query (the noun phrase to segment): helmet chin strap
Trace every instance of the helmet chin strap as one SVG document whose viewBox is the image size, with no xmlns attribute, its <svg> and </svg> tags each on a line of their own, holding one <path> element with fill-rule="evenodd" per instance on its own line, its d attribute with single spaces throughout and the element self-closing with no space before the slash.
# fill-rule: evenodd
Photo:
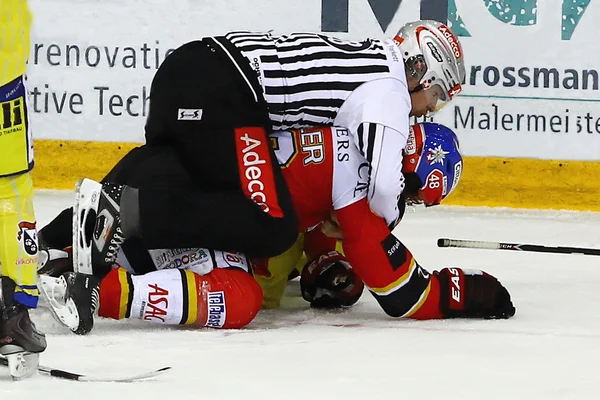
<svg viewBox="0 0 600 400">
<path fill-rule="evenodd" d="M 422 84 L 418 84 L 413 90 L 409 90 L 409 93 L 412 94 L 419 92 L 423 90 L 424 90 L 424 86 Z M 425 117 L 430 117 L 433 113 L 428 110 L 426 114 L 425 113 Z"/>
<path fill-rule="evenodd" d="M 417 85 L 413 90 L 409 90 L 409 93 L 412 94 L 416 93 L 424 89 L 423 85 L 421 84 Z"/>
</svg>

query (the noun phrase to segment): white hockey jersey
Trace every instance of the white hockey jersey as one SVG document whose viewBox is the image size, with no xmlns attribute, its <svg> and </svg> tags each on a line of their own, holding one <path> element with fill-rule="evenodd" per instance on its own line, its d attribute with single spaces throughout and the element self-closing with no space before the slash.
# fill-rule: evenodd
<svg viewBox="0 0 600 400">
<path fill-rule="evenodd" d="M 282 36 L 273 36 L 269 33 L 231 32 L 224 37 L 248 59 L 255 74 L 245 79 L 259 79 L 269 110 L 269 116 L 275 131 L 287 129 L 336 125 L 347 128 L 361 154 L 369 163 L 369 185 L 368 200 L 373 211 L 385 218 L 387 224 L 394 224 L 399 216 L 397 201 L 404 187 L 404 179 L 401 171 L 402 153 L 408 138 L 411 103 L 406 80 L 403 58 L 397 45 L 391 40 L 368 39 L 361 42 L 341 40 L 324 35 L 311 33 L 298 33 Z"/>
</svg>

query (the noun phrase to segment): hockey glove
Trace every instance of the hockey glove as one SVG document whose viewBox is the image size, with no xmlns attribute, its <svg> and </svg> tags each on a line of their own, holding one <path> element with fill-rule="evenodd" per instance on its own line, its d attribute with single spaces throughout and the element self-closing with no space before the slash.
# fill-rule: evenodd
<svg viewBox="0 0 600 400">
<path fill-rule="evenodd" d="M 459 268 L 445 268 L 433 274 L 438 276 L 440 287 L 440 312 L 447 318 L 473 318 L 496 319 L 506 319 L 514 316 L 516 310 L 511 301 L 510 295 L 506 288 L 493 276 L 478 270 L 463 270 Z"/>
<path fill-rule="evenodd" d="M 354 304 L 359 300 L 364 288 L 364 284 L 358 277 L 351 268 L 345 257 L 337 251 L 330 251 L 310 262 L 305 265 L 302 271 L 300 281 L 302 296 L 307 301 L 315 308 L 333 308 L 348 307 Z"/>
</svg>

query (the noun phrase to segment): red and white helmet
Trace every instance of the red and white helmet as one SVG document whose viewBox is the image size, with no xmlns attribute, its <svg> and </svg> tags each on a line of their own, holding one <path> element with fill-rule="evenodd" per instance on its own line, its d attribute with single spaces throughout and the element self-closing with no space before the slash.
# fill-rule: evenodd
<svg viewBox="0 0 600 400">
<path fill-rule="evenodd" d="M 437 21 L 431 20 L 423 20 L 409 23 L 403 26 L 394 38 L 395 43 L 400 47 L 405 63 L 406 69 L 410 76 L 418 80 L 423 89 L 441 89 L 436 111 L 443 107 L 456 95 L 462 91 L 462 83 L 466 75 L 463 56 L 463 51 L 459 40 L 447 26 Z"/>
</svg>

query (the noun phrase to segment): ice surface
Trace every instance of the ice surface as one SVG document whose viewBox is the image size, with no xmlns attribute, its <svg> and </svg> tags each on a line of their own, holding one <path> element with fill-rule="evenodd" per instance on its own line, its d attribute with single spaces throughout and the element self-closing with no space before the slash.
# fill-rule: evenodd
<svg viewBox="0 0 600 400">
<path fill-rule="evenodd" d="M 499 278 L 511 291 L 518 314 L 508 321 L 424 321 L 395 320 L 386 316 L 367 292 L 352 310 L 341 312 L 318 312 L 307 308 L 294 281 L 280 311 L 263 311 L 247 329 L 235 331 L 162 327 L 151 323 L 99 320 L 93 333 L 84 337 L 75 336 L 54 322 L 50 316 L 37 311 L 33 318 L 48 335 L 48 350 L 41 356 L 42 364 L 84 374 L 105 375 L 140 372 L 167 365 L 174 367 L 170 373 L 146 382 L 119 384 L 67 382 L 40 376 L 24 382 L 11 382 L 5 369 L 0 369 L 0 400 L 17 399 L 105 400 L 130 399 L 295 399 L 312 400 L 376 399 L 600 399 L 600 384 L 598 380 L 600 344 L 600 257 L 485 250 L 436 248 L 438 237 L 600 248 L 600 214 L 449 207 L 440 207 L 409 212 L 396 232 L 424 267 L 431 271 L 449 265 L 486 270 Z M 40 227 L 71 202 L 72 193 L 40 191 L 35 200 Z"/>
</svg>

